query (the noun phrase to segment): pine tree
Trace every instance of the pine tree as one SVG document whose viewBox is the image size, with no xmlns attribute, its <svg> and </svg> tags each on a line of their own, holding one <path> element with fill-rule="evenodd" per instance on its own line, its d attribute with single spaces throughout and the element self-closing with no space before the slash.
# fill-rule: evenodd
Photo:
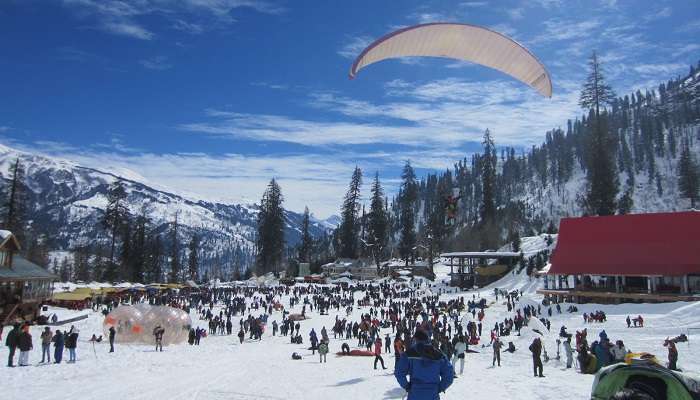
<svg viewBox="0 0 700 400">
<path fill-rule="evenodd" d="M 196 282 L 198 279 L 199 259 L 198 252 L 199 254 L 200 241 L 199 236 L 195 233 L 192 237 L 189 244 L 188 267 L 189 275 L 189 279 Z"/>
<path fill-rule="evenodd" d="M 313 244 L 313 240 L 310 233 L 310 213 L 308 207 L 305 207 L 302 223 L 302 230 L 301 241 L 299 249 L 299 262 L 308 263 L 310 262 L 311 253 Z"/>
<path fill-rule="evenodd" d="M 170 238 L 170 264 L 169 283 L 177 283 L 181 280 L 180 244 L 178 234 L 179 227 L 178 218 L 178 213 L 176 212 L 169 234 Z"/>
<path fill-rule="evenodd" d="M 62 260 L 60 267 L 58 268 L 58 272 L 60 277 L 63 282 L 66 282 L 70 280 L 72 275 L 70 265 L 66 256 Z M 56 271 L 53 272 L 56 273 Z"/>
<path fill-rule="evenodd" d="M 683 144 L 678 167 L 678 184 L 682 196 L 689 199 L 691 203 L 691 208 L 695 208 L 697 202 L 699 198 L 700 178 L 700 169 L 696 161 L 691 153 L 689 145 L 686 140 Z"/>
<path fill-rule="evenodd" d="M 593 122 L 593 131 L 589 139 L 588 166 L 587 177 L 588 188 L 585 199 L 585 205 L 589 212 L 598 215 L 611 215 L 615 213 L 616 207 L 615 200 L 619 189 L 613 149 L 617 147 L 610 137 L 607 125 L 607 118 L 601 118 L 600 110 L 614 101 L 615 95 L 612 89 L 605 81 L 597 55 L 594 51 L 589 62 L 590 71 L 580 95 L 579 103 L 582 108 L 592 110 Z"/>
<path fill-rule="evenodd" d="M 27 205 L 27 199 L 24 180 L 25 176 L 24 169 L 18 157 L 10 168 L 11 179 L 7 190 L 4 208 L 4 216 L 3 221 L 4 229 L 11 231 L 22 244 L 25 237 L 26 221 L 25 221 Z"/>
<path fill-rule="evenodd" d="M 482 143 L 484 151 L 482 158 L 481 170 L 482 184 L 482 199 L 480 211 L 482 223 L 486 225 L 495 222 L 496 214 L 495 194 L 496 188 L 496 166 L 497 160 L 494 143 L 489 130 L 487 129 L 484 134 Z"/>
<path fill-rule="evenodd" d="M 117 238 L 122 227 L 129 214 L 126 204 L 126 193 L 122 180 L 118 179 L 110 186 L 107 197 L 108 203 L 102 219 L 102 226 L 110 233 L 110 251 L 109 256 L 110 270 L 109 275 L 114 275 L 115 263 L 114 258 Z"/>
<path fill-rule="evenodd" d="M 362 182 L 362 172 L 360 168 L 356 166 L 353 172 L 349 187 L 344 199 L 341 214 L 341 223 L 338 229 L 339 233 L 338 237 L 340 248 L 340 257 L 349 258 L 357 258 L 358 254 L 358 240 L 359 228 L 358 217 L 360 209 L 360 193 Z"/>
<path fill-rule="evenodd" d="M 385 199 L 383 189 L 380 182 L 377 171 L 371 189 L 371 194 L 370 211 L 368 217 L 368 229 L 367 242 L 371 250 L 378 272 L 380 271 L 380 262 L 382 253 L 386 245 L 387 240 L 388 222 L 387 213 L 385 209 Z"/>
<path fill-rule="evenodd" d="M 149 248 L 147 260 L 147 281 L 153 283 L 161 283 L 163 279 L 163 261 L 164 253 L 162 241 L 160 235 L 156 234 L 149 238 Z"/>
<path fill-rule="evenodd" d="M 150 220 L 147 215 L 148 209 L 144 208 L 139 216 L 135 220 L 134 225 L 134 229 L 131 240 L 131 256 L 129 273 L 131 282 L 143 283 L 145 276 L 145 265 L 147 264 L 149 255 L 148 236 L 147 238 L 150 222 Z"/>
<path fill-rule="evenodd" d="M 284 229 L 285 223 L 284 210 L 282 204 L 284 200 L 279 186 L 274 178 L 273 178 L 268 185 L 266 190 L 263 194 L 258 215 L 256 269 L 258 274 L 262 275 L 269 272 L 275 272 L 279 271 L 284 255 Z"/>
<path fill-rule="evenodd" d="M 402 184 L 399 199 L 400 213 L 399 217 L 400 231 L 399 252 L 401 256 L 405 261 L 406 265 L 414 258 L 416 243 L 417 242 L 415 228 L 415 205 L 418 198 L 418 187 L 414 170 L 408 160 L 402 170 Z"/>
<path fill-rule="evenodd" d="M 74 278 L 78 281 L 87 282 L 90 280 L 89 259 L 90 255 L 87 246 L 78 246 L 73 252 L 73 262 Z"/>
</svg>

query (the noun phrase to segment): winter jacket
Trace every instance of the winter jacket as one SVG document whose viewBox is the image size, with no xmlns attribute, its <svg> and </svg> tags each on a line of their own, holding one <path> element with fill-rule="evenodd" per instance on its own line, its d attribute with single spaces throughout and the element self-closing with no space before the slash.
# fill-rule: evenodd
<svg viewBox="0 0 700 400">
<path fill-rule="evenodd" d="M 442 353 L 427 342 L 418 342 L 401 355 L 397 364 L 394 374 L 400 386 L 409 392 L 407 400 L 439 400 L 439 392 L 443 392 L 453 383 L 454 373 L 452 365 Z M 410 380 L 406 378 L 410 375 Z"/>
<path fill-rule="evenodd" d="M 572 356 L 573 352 L 573 350 L 569 341 L 564 341 L 563 345 L 565 353 L 569 358 Z"/>
<path fill-rule="evenodd" d="M 5 345 L 8 347 L 12 348 L 16 348 L 18 346 L 19 342 L 19 336 L 20 332 L 19 328 L 15 327 L 7 334 L 6 339 Z"/>
<path fill-rule="evenodd" d="M 51 343 L 53 335 L 51 331 L 49 330 L 45 330 L 40 334 L 41 341 L 43 345 L 47 345 Z"/>
<path fill-rule="evenodd" d="M 529 347 L 530 352 L 531 351 L 533 358 L 539 358 L 541 354 L 542 348 L 542 346 L 541 341 L 535 339 Z"/>
<path fill-rule="evenodd" d="M 374 354 L 377 355 L 381 355 L 382 351 L 382 343 L 381 339 L 377 339 L 374 343 Z"/>
<path fill-rule="evenodd" d="M 27 332 L 22 332 L 19 336 L 18 345 L 19 349 L 24 352 L 26 351 L 30 351 L 32 348 L 32 339 L 31 335 Z"/>
<path fill-rule="evenodd" d="M 78 347 L 77 346 L 78 333 L 72 332 L 74 333 L 69 333 L 65 339 L 65 347 L 69 349 L 74 348 Z"/>
<path fill-rule="evenodd" d="M 55 334 L 52 339 L 52 343 L 53 341 L 56 348 L 60 348 L 64 347 L 65 342 L 64 341 L 64 334 L 59 332 Z"/>
<path fill-rule="evenodd" d="M 493 349 L 494 353 L 500 353 L 500 351 L 503 346 L 503 342 L 499 341 L 501 340 L 495 340 L 493 344 Z"/>
<path fill-rule="evenodd" d="M 614 345 L 610 350 L 612 354 L 615 361 L 623 361 L 627 353 L 627 351 L 623 344 L 623 346 Z"/>
</svg>

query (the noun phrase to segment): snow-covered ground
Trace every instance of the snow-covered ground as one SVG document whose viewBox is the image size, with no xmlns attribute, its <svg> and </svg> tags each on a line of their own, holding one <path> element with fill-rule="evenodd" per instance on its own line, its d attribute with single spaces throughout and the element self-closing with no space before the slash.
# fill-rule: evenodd
<svg viewBox="0 0 700 400">
<path fill-rule="evenodd" d="M 328 364 L 320 364 L 308 349 L 308 331 L 313 327 L 318 331 L 325 326 L 330 331 L 336 314 L 332 311 L 327 317 L 310 312 L 312 319 L 302 322 L 303 345 L 290 344 L 288 337 L 272 337 L 269 328 L 261 342 L 245 341 L 241 346 L 235 335 L 203 338 L 200 346 L 178 345 L 166 347 L 164 352 L 155 352 L 151 346 L 135 345 L 116 345 L 116 353 L 108 354 L 108 343 L 97 344 L 94 349 L 88 340 L 93 333 L 101 334 L 103 317 L 99 313 L 50 309 L 62 318 L 89 313 L 89 318 L 75 324 L 80 330 L 77 364 L 39 365 L 40 355 L 39 335 L 41 327 L 32 327 L 35 346 L 29 361 L 38 367 L 0 368 L 0 379 L 3 383 L 2 397 L 6 399 L 150 399 L 157 398 L 194 400 L 203 399 L 401 399 L 404 393 L 397 385 L 392 374 L 393 355 L 385 355 L 388 370 L 374 370 L 372 357 L 335 357 L 343 341 L 331 338 Z M 491 348 L 475 348 L 480 353 L 468 354 L 465 372 L 444 395 L 443 399 L 588 399 L 593 377 L 565 369 L 561 361 L 552 360 L 544 365 L 545 378 L 533 378 L 528 348 L 534 333 L 525 328 L 520 336 L 505 337 L 504 342 L 513 341 L 517 349 L 514 354 L 502 353 L 502 367 L 491 368 Z M 586 326 L 590 338 L 596 338 L 604 328 L 612 340 L 622 339 L 631 351 L 648 351 L 666 360 L 666 350 L 662 345 L 664 338 L 688 332 L 688 327 L 700 328 L 700 302 L 632 305 L 579 305 L 579 313 L 554 314 L 552 318 L 552 336 L 544 341 L 550 356 L 556 355 L 556 334 L 563 323 L 571 333 Z M 524 304 L 542 301 L 535 293 L 538 281 L 529 279 L 524 273 L 507 276 L 493 285 L 478 291 L 444 295 L 445 300 L 457 296 L 483 296 L 492 304 L 486 311 L 484 330 L 510 315 L 501 299 L 495 302 L 493 287 L 524 290 Z M 690 331 L 690 342 L 679 345 L 679 366 L 686 371 L 700 371 L 700 331 Z M 581 315 L 595 310 L 603 310 L 609 315 L 606 323 L 585 324 Z M 625 316 L 638 314 L 645 316 L 645 328 L 626 329 Z M 193 314 L 194 324 L 204 328 L 206 323 Z M 299 362 L 290 358 L 294 351 L 304 356 Z M 368 308 L 355 307 L 354 319 Z M 7 358 L 7 348 L 3 347 L 0 356 L 3 361 Z M 275 312 L 271 318 L 281 320 L 281 313 Z M 464 314 L 464 324 L 472 314 Z M 350 339 L 349 343 L 354 349 L 355 341 Z"/>
</svg>

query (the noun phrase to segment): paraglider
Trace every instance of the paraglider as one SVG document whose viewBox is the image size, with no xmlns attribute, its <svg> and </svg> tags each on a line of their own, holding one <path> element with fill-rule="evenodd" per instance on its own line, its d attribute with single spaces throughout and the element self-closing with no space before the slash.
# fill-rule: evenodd
<svg viewBox="0 0 700 400">
<path fill-rule="evenodd" d="M 448 194 L 445 200 L 446 222 L 446 226 L 452 226 L 455 224 L 456 216 L 458 208 L 458 202 L 461 197 L 460 189 L 454 189 L 452 193 Z"/>
<path fill-rule="evenodd" d="M 455 23 L 428 23 L 401 29 L 388 34 L 377 40 L 364 49 L 354 62 L 349 73 L 350 79 L 354 79 L 362 68 L 382 60 L 405 57 L 437 57 L 468 61 L 498 70 L 528 85 L 546 97 L 552 97 L 552 84 L 549 74 L 542 63 L 527 49 L 512 39 L 498 32 L 474 25 Z"/>
</svg>

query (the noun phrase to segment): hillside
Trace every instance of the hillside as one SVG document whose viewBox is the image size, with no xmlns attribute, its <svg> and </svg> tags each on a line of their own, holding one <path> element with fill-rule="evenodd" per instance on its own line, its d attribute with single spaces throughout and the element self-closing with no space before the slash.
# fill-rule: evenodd
<svg viewBox="0 0 700 400">
<path fill-rule="evenodd" d="M 590 114 L 562 122 L 561 126 L 543 134 L 544 142 L 528 149 L 499 146 L 497 140 L 489 155 L 477 153 L 456 162 L 453 168 L 423 177 L 418 183 L 418 200 L 415 205 L 419 242 L 424 241 L 430 231 L 442 250 L 473 250 L 499 247 L 512 235 L 525 236 L 554 229 L 562 217 L 585 215 L 589 212 L 582 201 L 587 190 L 588 164 L 593 157 L 590 145 L 592 126 Z M 700 71 L 692 66 L 689 75 L 672 79 L 644 92 L 638 91 L 617 97 L 600 117 L 607 126 L 609 144 L 614 161 L 617 186 L 616 201 L 619 213 L 638 213 L 687 210 L 692 202 L 682 195 L 678 183 L 680 155 L 685 145 L 697 161 L 700 155 Z M 495 212 L 493 225 L 488 232 L 481 229 L 484 171 L 492 162 L 495 171 L 491 186 Z M 447 196 L 459 192 L 455 227 L 445 227 L 445 207 Z M 399 215 L 401 192 L 391 203 L 392 215 Z M 395 223 L 392 228 L 392 241 L 398 242 L 399 226 Z M 497 131 L 491 137 L 498 137 Z"/>
<path fill-rule="evenodd" d="M 30 208 L 27 214 L 34 231 L 41 232 L 49 240 L 48 246 L 52 251 L 69 250 L 98 242 L 107 243 L 107 236 L 100 223 L 107 201 L 108 188 L 117 178 L 122 180 L 127 193 L 127 201 L 130 214 L 135 216 L 145 212 L 151 221 L 150 227 L 152 234 L 165 233 L 177 213 L 181 228 L 179 232 L 180 242 L 186 244 L 195 232 L 202 238 L 202 265 L 205 270 L 215 263 L 224 270 L 249 267 L 253 261 L 257 205 L 225 204 L 192 199 L 167 191 L 156 189 L 138 180 L 138 175 L 123 170 L 120 175 L 81 166 L 73 162 L 20 151 L 0 144 L 0 177 L 7 181 L 12 163 L 19 159 L 25 171 L 26 191 Z M 285 234 L 288 245 L 293 246 L 299 242 L 302 215 L 287 210 L 286 215 L 287 222 Z M 327 221 L 314 221 L 311 225 L 311 234 L 316 237 L 324 236 L 330 226 Z"/>
</svg>

